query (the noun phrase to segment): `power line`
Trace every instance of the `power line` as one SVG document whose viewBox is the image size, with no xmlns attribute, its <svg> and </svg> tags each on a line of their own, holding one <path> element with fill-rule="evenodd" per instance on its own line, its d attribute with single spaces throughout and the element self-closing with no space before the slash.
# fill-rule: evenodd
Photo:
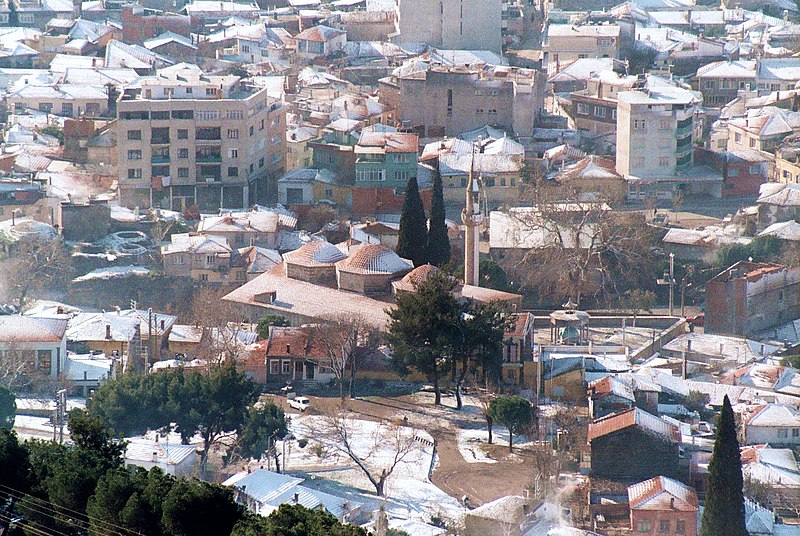
<svg viewBox="0 0 800 536">
<path fill-rule="evenodd" d="M 0 488 L 5 488 L 12 491 L 5 492 L 20 501 L 24 501 L 30 505 L 28 507 L 33 509 L 37 508 L 44 511 L 38 513 L 46 513 L 50 515 L 64 516 L 68 514 L 78 517 L 82 517 L 84 522 L 94 522 L 98 524 L 108 525 L 108 527 L 95 527 L 95 529 L 105 533 L 101 536 L 113 536 L 122 535 L 125 531 L 132 536 L 138 536 L 138 534 L 124 527 L 119 526 L 107 521 L 95 518 L 88 515 L 50 502 L 40 503 L 35 498 L 21 491 L 2 484 L 0 484 Z M 60 513 L 57 509 L 65 511 Z M 30 506 L 31 504 L 36 506 Z"/>
<path fill-rule="evenodd" d="M 32 513 L 48 516 L 54 520 L 52 521 L 66 523 L 76 527 L 75 521 L 61 519 L 62 514 L 50 508 L 45 504 L 40 504 L 36 499 L 29 496 L 17 497 L 9 493 L 9 495 L 21 503 L 25 502 L 25 508 L 30 509 Z M 70 536 L 63 532 L 50 528 L 51 531 L 60 536 Z"/>
<path fill-rule="evenodd" d="M 36 528 L 36 525 L 26 520 L 20 520 L 20 523 L 25 526 L 26 531 L 30 531 L 37 535 L 44 536 L 57 536 L 56 533 L 49 533 L 43 530 Z M 7 515 L 0 514 L 0 520 L 9 523 L 9 529 L 10 527 L 10 523 L 15 519 Z"/>
</svg>

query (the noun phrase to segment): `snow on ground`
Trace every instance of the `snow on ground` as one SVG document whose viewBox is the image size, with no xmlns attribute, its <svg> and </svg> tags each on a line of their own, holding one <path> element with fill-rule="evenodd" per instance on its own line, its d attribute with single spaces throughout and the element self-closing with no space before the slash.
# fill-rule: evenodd
<svg viewBox="0 0 800 536">
<path fill-rule="evenodd" d="M 82 276 L 73 279 L 74 283 L 83 282 L 93 280 L 106 280 L 122 278 L 134 276 L 148 276 L 150 273 L 150 269 L 142 266 L 113 266 L 94 270 Z"/>
<path fill-rule="evenodd" d="M 485 427 L 480 429 L 458 429 L 457 433 L 458 447 L 459 451 L 464 459 L 469 463 L 496 463 L 497 461 L 489 456 L 485 451 L 483 446 L 488 444 L 488 432 Z M 493 428 L 493 444 L 507 445 L 509 436 L 508 431 L 505 427 L 495 425 Z M 515 435 L 513 438 L 513 444 L 518 446 L 529 444 L 529 437 L 521 435 Z"/>
<path fill-rule="evenodd" d="M 413 447 L 397 466 L 385 485 L 387 515 L 394 518 L 429 521 L 431 514 L 442 514 L 456 519 L 465 511 L 458 502 L 431 483 L 428 477 L 433 459 L 433 439 L 426 431 L 409 427 L 399 427 L 399 436 L 403 442 L 413 441 Z M 290 428 L 295 438 L 308 440 L 306 447 L 301 449 L 296 440 L 287 442 L 287 471 L 301 471 L 320 477 L 308 480 L 331 493 L 342 494 L 342 486 L 367 491 L 370 495 L 358 494 L 353 500 L 364 503 L 366 511 L 376 511 L 381 501 L 374 494 L 374 488 L 365 475 L 346 454 L 336 451 L 334 440 L 320 432 L 328 427 L 323 416 L 305 416 L 292 417 Z M 364 420 L 348 419 L 350 442 L 355 453 L 364 458 L 368 466 L 379 475 L 381 468 L 391 465 L 396 451 L 393 447 L 396 443 L 395 428 L 387 424 Z"/>
<path fill-rule="evenodd" d="M 13 428 L 21 439 L 53 439 L 53 426 L 49 417 L 38 417 L 23 415 L 16 415 Z M 65 441 L 69 439 L 67 425 L 64 428 Z"/>
</svg>

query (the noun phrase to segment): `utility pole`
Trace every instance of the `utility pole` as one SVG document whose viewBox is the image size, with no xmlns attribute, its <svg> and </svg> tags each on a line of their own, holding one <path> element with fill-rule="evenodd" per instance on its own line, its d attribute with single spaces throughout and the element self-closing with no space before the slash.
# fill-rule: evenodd
<svg viewBox="0 0 800 536">
<path fill-rule="evenodd" d="M 673 316 L 674 292 L 674 285 L 675 281 L 674 276 L 674 254 L 672 251 L 669 256 L 670 257 L 669 274 L 669 316 Z"/>
</svg>

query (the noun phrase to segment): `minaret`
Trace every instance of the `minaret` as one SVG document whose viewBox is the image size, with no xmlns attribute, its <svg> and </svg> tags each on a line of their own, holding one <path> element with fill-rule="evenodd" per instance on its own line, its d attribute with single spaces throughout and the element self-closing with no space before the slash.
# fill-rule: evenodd
<svg viewBox="0 0 800 536">
<path fill-rule="evenodd" d="M 465 207 L 462 211 L 462 221 L 465 227 L 464 285 L 479 286 L 479 235 L 482 216 L 480 205 L 480 178 L 474 175 L 474 151 L 473 149 L 472 163 L 468 177 L 465 195 Z"/>
</svg>

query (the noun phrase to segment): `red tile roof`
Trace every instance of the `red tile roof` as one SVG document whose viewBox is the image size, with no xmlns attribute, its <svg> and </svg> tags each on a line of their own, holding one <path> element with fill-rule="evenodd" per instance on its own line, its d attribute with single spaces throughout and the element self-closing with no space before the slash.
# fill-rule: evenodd
<svg viewBox="0 0 800 536">
<path fill-rule="evenodd" d="M 331 266 L 337 262 L 346 258 L 346 255 L 334 245 L 324 240 L 314 240 L 306 244 L 295 250 L 284 254 L 283 258 L 286 263 L 303 266 Z"/>
<path fill-rule="evenodd" d="M 610 415 L 597 420 L 589 424 L 588 439 L 590 442 L 595 439 L 624 429 L 633 426 L 638 426 L 645 430 L 659 435 L 673 442 L 681 442 L 681 435 L 678 427 L 671 424 L 638 408 L 633 409 L 620 413 Z"/>
<path fill-rule="evenodd" d="M 270 330 L 269 338 L 266 342 L 265 353 L 265 357 L 284 357 L 289 356 L 315 358 L 324 358 L 328 355 L 322 345 L 315 341 L 313 333 L 310 328 L 302 327 L 282 327 L 272 326 Z"/>
<path fill-rule="evenodd" d="M 698 500 L 695 491 L 691 488 L 675 480 L 663 476 L 659 476 L 633 485 L 628 487 L 628 493 L 630 508 L 638 510 L 671 510 L 687 512 L 698 512 Z"/>
<path fill-rule="evenodd" d="M 520 338 L 525 337 L 529 323 L 532 321 L 532 315 L 529 313 L 517 313 L 513 315 L 513 323 L 510 329 L 506 329 L 505 336 L 508 337 L 513 337 Z"/>
<path fill-rule="evenodd" d="M 345 272 L 363 274 L 397 274 L 408 271 L 412 269 L 412 265 L 400 257 L 393 251 L 385 246 L 378 244 L 364 244 L 357 247 L 353 253 L 345 259 L 336 263 L 337 270 Z"/>
</svg>

